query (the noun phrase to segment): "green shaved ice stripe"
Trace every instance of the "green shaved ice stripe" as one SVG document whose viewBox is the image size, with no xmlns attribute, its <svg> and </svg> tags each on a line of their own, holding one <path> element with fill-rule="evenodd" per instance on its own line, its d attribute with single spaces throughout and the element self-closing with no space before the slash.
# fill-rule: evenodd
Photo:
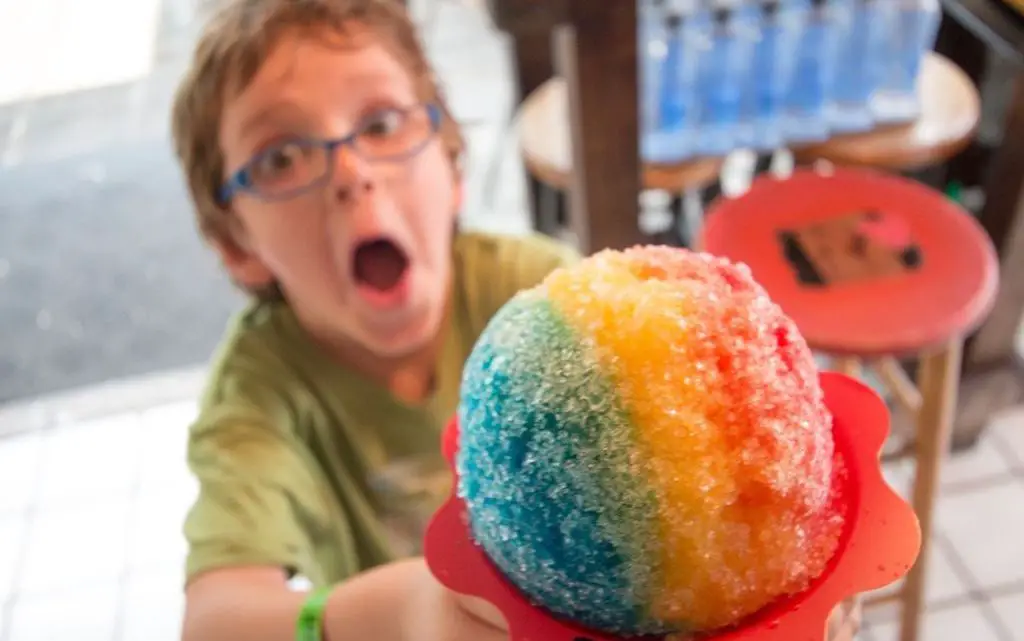
<svg viewBox="0 0 1024 641">
<path fill-rule="evenodd" d="M 626 568 L 636 592 L 637 617 L 648 622 L 655 592 L 663 583 L 661 575 L 662 543 L 659 537 L 660 517 L 657 493 L 649 483 L 651 476 L 641 450 L 637 445 L 636 427 L 632 420 L 632 414 L 619 393 L 614 374 L 601 364 L 595 350 L 595 341 L 574 325 L 557 301 L 544 297 L 544 303 L 553 319 L 557 319 L 558 341 L 574 344 L 580 360 L 569 363 L 574 374 L 568 378 L 587 381 L 576 390 L 576 401 L 569 407 L 563 407 L 562 412 L 584 411 L 601 417 L 601 429 L 589 434 L 590 445 L 581 456 L 596 482 L 599 495 L 592 498 L 602 507 L 598 525 L 608 537 L 624 546 L 620 554 L 629 561 Z"/>
</svg>

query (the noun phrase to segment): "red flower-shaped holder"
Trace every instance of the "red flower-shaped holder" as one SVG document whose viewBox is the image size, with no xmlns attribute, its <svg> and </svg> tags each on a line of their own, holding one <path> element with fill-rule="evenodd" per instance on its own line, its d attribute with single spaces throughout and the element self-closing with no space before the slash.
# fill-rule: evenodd
<svg viewBox="0 0 1024 641">
<path fill-rule="evenodd" d="M 820 375 L 826 403 L 834 418 L 833 431 L 837 454 L 847 467 L 846 484 L 837 494 L 845 502 L 846 526 L 837 551 L 826 571 L 803 593 L 776 602 L 734 627 L 706 635 L 704 639 L 718 641 L 822 641 L 830 613 L 841 602 L 857 594 L 888 585 L 905 575 L 915 562 L 921 543 L 919 526 L 911 507 L 889 487 L 882 475 L 878 456 L 889 431 L 889 411 L 872 389 L 844 375 L 826 372 Z M 509 627 L 509 641 L 623 641 L 558 619 L 540 607 L 531 604 L 472 541 L 464 502 L 453 494 L 434 516 L 425 535 L 425 557 L 434 576 L 451 591 L 489 601 L 504 615 Z M 443 452 L 456 476 L 454 461 L 458 446 L 458 425 L 453 419 L 443 435 Z"/>
</svg>

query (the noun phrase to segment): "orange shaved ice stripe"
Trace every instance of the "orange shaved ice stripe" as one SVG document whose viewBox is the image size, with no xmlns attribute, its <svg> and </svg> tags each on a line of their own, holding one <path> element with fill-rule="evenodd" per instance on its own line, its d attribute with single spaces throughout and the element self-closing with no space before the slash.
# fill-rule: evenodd
<svg viewBox="0 0 1024 641">
<path fill-rule="evenodd" d="M 636 449 L 658 503 L 658 541 L 648 547 L 650 558 L 637 558 L 634 562 L 651 564 L 661 587 L 649 602 L 650 614 L 657 619 L 703 630 L 730 624 L 757 611 L 781 595 L 798 592 L 823 571 L 837 544 L 841 523 L 828 509 L 832 468 L 831 424 L 817 385 L 817 373 L 809 349 L 790 322 L 742 268 L 687 252 L 663 248 L 645 248 L 593 256 L 583 268 L 555 273 L 544 283 L 545 294 L 580 335 L 591 339 L 599 361 L 614 383 L 631 419 Z"/>
</svg>

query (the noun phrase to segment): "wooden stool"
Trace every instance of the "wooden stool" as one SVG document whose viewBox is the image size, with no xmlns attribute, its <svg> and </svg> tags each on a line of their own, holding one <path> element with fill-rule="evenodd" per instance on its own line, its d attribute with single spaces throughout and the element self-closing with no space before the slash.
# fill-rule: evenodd
<svg viewBox="0 0 1024 641">
<path fill-rule="evenodd" d="M 921 112 L 917 120 L 907 124 L 880 128 L 869 132 L 837 136 L 823 142 L 793 149 L 797 165 L 810 165 L 822 159 L 838 166 L 854 166 L 905 171 L 915 170 L 942 164 L 969 146 L 980 121 L 981 109 L 979 92 L 965 72 L 947 58 L 935 53 L 929 53 L 924 59 L 918 84 Z"/>
<path fill-rule="evenodd" d="M 562 78 L 551 78 L 528 96 L 520 109 L 518 125 L 521 151 L 528 173 L 544 185 L 562 194 L 569 191 L 572 168 L 572 153 L 570 135 L 569 109 L 566 86 Z M 646 164 L 641 172 L 643 189 L 660 190 L 676 195 L 700 188 L 714 181 L 720 173 L 724 162 L 723 158 L 707 158 L 672 165 L 658 164 Z M 534 212 L 535 222 L 542 232 L 550 231 L 542 228 L 548 223 L 538 217 L 538 212 Z M 608 153 L 635 153 L 635 150 L 614 149 Z"/>
<path fill-rule="evenodd" d="M 826 639 L 830 641 L 855 641 L 861 626 L 861 607 L 858 598 L 852 598 L 843 602 L 832 611 L 827 624 Z"/>
<path fill-rule="evenodd" d="M 794 320 L 812 348 L 847 359 L 840 365 L 852 374 L 859 360 L 874 363 L 894 378 L 900 393 L 916 416 L 916 469 L 912 502 L 920 522 L 925 545 L 898 597 L 903 600 L 902 641 L 915 641 L 924 604 L 925 575 L 942 459 L 948 451 L 957 396 L 963 338 L 983 320 L 993 302 L 999 280 L 995 249 L 977 221 L 941 194 L 909 180 L 864 170 L 840 169 L 830 175 L 802 169 L 789 179 L 759 178 L 743 197 L 718 202 L 707 215 L 700 242 L 703 250 L 747 264 L 772 297 Z M 919 355 L 920 361 L 917 386 L 902 376 L 894 357 Z"/>
</svg>

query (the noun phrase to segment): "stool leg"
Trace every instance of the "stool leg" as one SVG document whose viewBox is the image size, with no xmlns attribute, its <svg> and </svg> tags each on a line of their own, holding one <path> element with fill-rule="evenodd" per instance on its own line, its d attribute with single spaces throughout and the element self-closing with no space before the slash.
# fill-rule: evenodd
<svg viewBox="0 0 1024 641">
<path fill-rule="evenodd" d="M 681 223 L 685 216 L 685 193 L 679 194 L 671 194 L 668 208 L 674 219 L 677 223 Z"/>
<path fill-rule="evenodd" d="M 538 232 L 545 234 L 550 232 L 545 227 L 547 223 L 545 205 L 545 185 L 531 175 L 527 173 L 527 200 L 530 212 L 533 229 Z"/>
<path fill-rule="evenodd" d="M 833 357 L 833 370 L 854 378 L 860 378 L 862 374 L 862 367 L 859 359 L 852 357 Z"/>
<path fill-rule="evenodd" d="M 561 228 L 566 226 L 568 222 L 566 194 L 562 191 L 536 180 L 530 177 L 537 192 L 534 197 L 533 218 L 534 230 L 546 235 L 555 235 Z"/>
<path fill-rule="evenodd" d="M 568 199 L 568 192 L 559 190 L 553 190 L 555 194 L 555 219 L 559 227 L 568 227 L 570 223 L 569 216 L 570 209 Z"/>
<path fill-rule="evenodd" d="M 913 506 L 918 518 L 922 535 L 922 546 L 918 559 L 907 577 L 903 590 L 901 641 L 917 641 L 922 615 L 925 608 L 925 589 L 930 543 L 933 527 L 935 506 L 938 493 L 942 463 L 949 450 L 958 392 L 962 342 L 959 338 L 938 351 L 922 356 L 919 367 L 918 384 L 921 396 L 921 404 L 917 424 L 917 438 L 916 469 L 913 493 Z"/>
<path fill-rule="evenodd" d="M 672 218 L 672 235 L 680 247 L 690 247 L 693 231 L 687 218 L 686 204 L 685 199 L 687 194 L 683 193 L 681 194 L 671 194 L 668 208 Z"/>
<path fill-rule="evenodd" d="M 769 172 L 771 169 L 775 156 L 774 152 L 769 153 L 759 153 L 756 158 L 753 173 L 753 178 L 756 178 L 762 174 Z"/>
</svg>

